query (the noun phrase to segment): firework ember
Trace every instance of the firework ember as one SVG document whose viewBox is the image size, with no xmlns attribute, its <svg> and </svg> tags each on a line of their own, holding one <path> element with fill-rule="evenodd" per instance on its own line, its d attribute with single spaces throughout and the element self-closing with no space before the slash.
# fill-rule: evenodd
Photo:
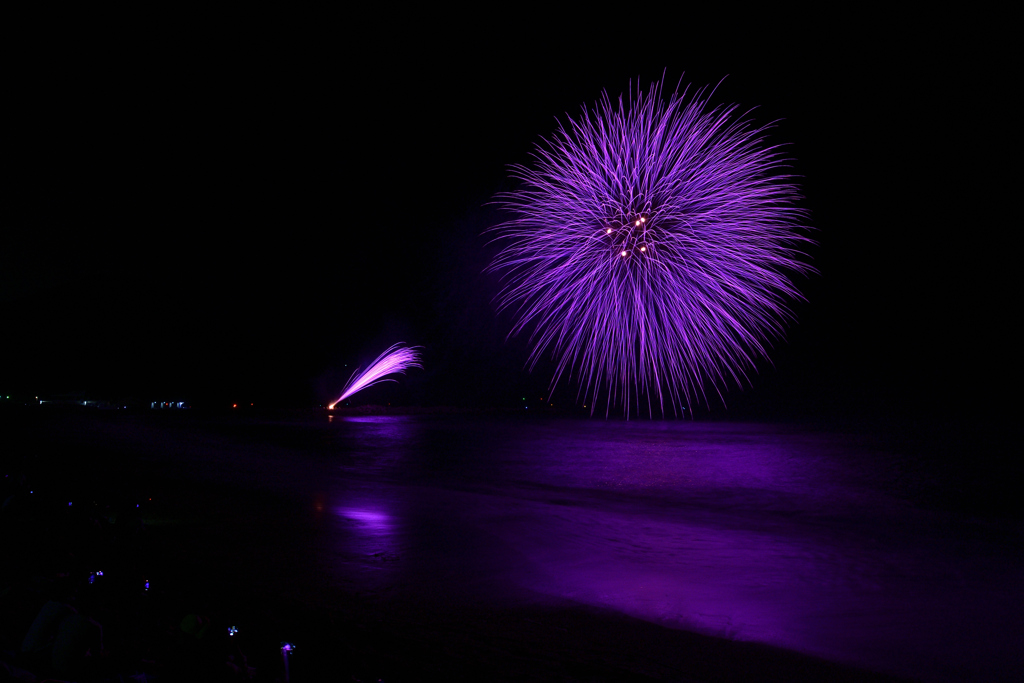
<svg viewBox="0 0 1024 683">
<path fill-rule="evenodd" d="M 327 406 L 332 411 L 337 404 L 364 389 L 384 381 L 397 381 L 387 376 L 394 374 L 403 374 L 407 368 L 421 368 L 421 359 L 415 347 L 405 347 L 400 343 L 391 347 L 384 352 L 364 371 L 360 373 L 358 367 L 353 373 L 344 388 L 343 392 L 339 398 Z"/>
<path fill-rule="evenodd" d="M 791 315 L 784 302 L 800 295 L 789 276 L 811 271 L 799 249 L 806 242 L 804 212 L 794 204 L 799 196 L 779 148 L 765 144 L 765 130 L 736 115 L 737 106 L 711 107 L 703 92 L 663 95 L 662 83 L 653 83 L 647 95 L 638 89 L 613 104 L 606 92 L 591 111 L 587 109 L 538 148 L 533 166 L 513 166 L 513 176 L 522 182 L 518 190 L 499 195 L 499 203 L 515 217 L 493 229 L 504 246 L 490 266 L 505 277 L 498 304 L 515 311 L 514 335 L 529 328 L 532 345 L 529 368 L 549 349 L 556 364 L 550 391 L 565 374 L 577 376 L 579 393 L 592 408 L 602 394 L 607 414 L 613 404 L 639 408 L 642 395 L 652 415 L 652 395 L 663 413 L 668 402 L 675 413 L 698 400 L 705 402 L 708 386 L 719 394 L 729 381 L 742 385 L 772 339 L 780 337 Z"/>
</svg>

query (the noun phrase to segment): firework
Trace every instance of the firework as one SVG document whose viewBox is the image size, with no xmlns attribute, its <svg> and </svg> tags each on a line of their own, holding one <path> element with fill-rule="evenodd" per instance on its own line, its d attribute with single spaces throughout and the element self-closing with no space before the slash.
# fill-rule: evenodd
<svg viewBox="0 0 1024 683">
<path fill-rule="evenodd" d="M 397 381 L 387 377 L 393 374 L 403 374 L 407 368 L 421 368 L 420 357 L 415 347 L 405 347 L 400 343 L 392 346 L 385 351 L 364 371 L 360 373 L 357 367 L 346 384 L 340 397 L 328 405 L 328 410 L 333 410 L 337 404 L 364 389 L 384 381 Z"/>
<path fill-rule="evenodd" d="M 675 413 L 699 399 L 706 404 L 708 386 L 719 395 L 728 382 L 748 383 L 748 373 L 792 315 L 784 302 L 801 296 L 789 276 L 813 270 L 802 261 L 801 245 L 807 243 L 804 212 L 795 205 L 799 195 L 780 148 L 766 144 L 765 129 L 754 126 L 732 106 L 711 107 L 703 90 L 689 96 L 685 90 L 663 98 L 662 83 L 653 83 L 647 95 L 639 89 L 613 103 L 607 94 L 538 147 L 533 166 L 512 166 L 512 175 L 521 182 L 517 190 L 499 195 L 498 203 L 515 217 L 493 229 L 504 246 L 489 266 L 505 278 L 498 306 L 515 311 L 512 335 L 530 329 L 530 370 L 549 349 L 556 366 L 549 392 L 564 375 L 577 376 L 579 397 L 594 410 L 600 394 L 605 396 L 605 413 L 621 401 L 627 414 L 645 396 L 648 411 L 653 415 L 652 395 L 663 414 L 668 402 Z"/>
</svg>

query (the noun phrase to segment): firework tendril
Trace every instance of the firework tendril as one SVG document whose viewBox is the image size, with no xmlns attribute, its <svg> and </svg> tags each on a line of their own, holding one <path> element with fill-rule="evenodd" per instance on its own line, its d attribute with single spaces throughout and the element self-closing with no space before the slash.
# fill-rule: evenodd
<svg viewBox="0 0 1024 683">
<path fill-rule="evenodd" d="M 663 83 L 653 83 L 647 95 L 638 88 L 613 103 L 607 94 L 537 147 L 532 166 L 512 166 L 512 176 L 520 181 L 519 189 L 498 195 L 498 203 L 514 217 L 492 229 L 503 246 L 489 267 L 504 277 L 498 307 L 513 310 L 515 322 L 509 336 L 530 330 L 530 371 L 549 349 L 556 366 L 549 391 L 565 376 L 577 377 L 578 393 L 592 413 L 601 396 L 607 416 L 613 404 L 640 410 L 642 396 L 651 415 L 656 404 L 664 415 L 667 403 L 676 415 L 697 399 L 706 405 L 709 386 L 721 398 L 727 383 L 749 384 L 748 374 L 793 317 L 785 302 L 801 296 L 790 276 L 812 272 L 800 248 L 808 243 L 805 212 L 796 205 L 800 195 L 780 147 L 767 144 L 764 127 L 756 127 L 732 105 L 711 107 L 703 89 L 688 97 L 686 90 L 663 97 Z"/>
<path fill-rule="evenodd" d="M 403 374 L 407 368 L 421 368 L 420 357 L 415 347 L 405 347 L 400 343 L 392 346 L 385 351 L 361 373 L 357 367 L 346 384 L 340 397 L 328 405 L 328 410 L 333 410 L 336 405 L 358 392 L 369 387 L 384 381 L 397 381 L 387 377 L 393 374 Z"/>
</svg>

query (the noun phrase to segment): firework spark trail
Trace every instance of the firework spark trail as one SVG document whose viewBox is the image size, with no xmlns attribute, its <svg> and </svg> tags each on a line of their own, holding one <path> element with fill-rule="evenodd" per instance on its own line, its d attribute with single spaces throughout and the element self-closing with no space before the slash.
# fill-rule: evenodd
<svg viewBox="0 0 1024 683">
<path fill-rule="evenodd" d="M 531 370 L 549 348 L 556 365 L 550 392 L 563 375 L 577 375 L 580 395 L 594 407 L 601 392 L 606 393 L 606 412 L 621 401 L 627 411 L 645 395 L 649 412 L 653 394 L 662 413 L 667 399 L 673 411 L 703 399 L 709 384 L 718 395 L 728 382 L 743 384 L 773 338 L 780 338 L 791 315 L 784 301 L 801 296 L 789 276 L 812 272 L 799 249 L 805 238 L 805 213 L 794 204 L 800 196 L 778 147 L 765 145 L 764 131 L 736 114 L 737 106 L 710 107 L 702 89 L 689 98 L 686 91 L 662 98 L 662 83 L 654 83 L 646 96 L 640 89 L 613 105 L 607 94 L 537 149 L 534 167 L 514 166 L 511 174 L 522 182 L 520 189 L 499 195 L 499 204 L 516 216 L 493 229 L 504 246 L 489 268 L 502 273 L 506 283 L 497 302 L 516 313 L 511 336 L 529 329 L 532 349 L 528 364 Z"/>
<path fill-rule="evenodd" d="M 385 351 L 360 374 L 358 368 L 353 372 L 345 386 L 343 392 L 339 398 L 328 405 L 328 410 L 333 410 L 336 405 L 347 398 L 364 389 L 384 381 L 397 381 L 386 376 L 394 374 L 403 374 L 407 368 L 421 368 L 421 359 L 415 347 L 405 347 L 400 343 L 392 346 Z"/>
</svg>

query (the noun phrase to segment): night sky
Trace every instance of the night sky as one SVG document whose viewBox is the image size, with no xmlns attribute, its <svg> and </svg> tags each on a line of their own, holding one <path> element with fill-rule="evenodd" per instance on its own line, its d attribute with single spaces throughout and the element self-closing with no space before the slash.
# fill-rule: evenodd
<svg viewBox="0 0 1024 683">
<path fill-rule="evenodd" d="M 599 49 L 584 35 L 548 47 L 541 36 L 442 38 L 411 23 L 382 32 L 301 30 L 166 32 L 59 47 L 43 41 L 18 54 L 8 88 L 3 229 L 0 233 L 0 393 L 26 395 L 84 392 L 90 396 L 189 401 L 198 406 L 244 401 L 266 406 L 312 407 L 333 398 L 351 369 L 397 341 L 423 345 L 426 368 L 366 400 L 471 407 L 514 407 L 522 394 L 543 394 L 549 370 L 525 371 L 526 340 L 505 340 L 511 319 L 494 311 L 498 279 L 482 272 L 495 250 L 480 233 L 503 218 L 488 202 L 509 184 L 507 165 L 528 162 L 536 142 L 607 89 L 613 95 L 661 77 L 698 86 L 718 84 L 713 103 L 739 103 L 760 125 L 777 121 L 769 140 L 788 144 L 819 244 L 809 254 L 819 273 L 799 284 L 808 301 L 793 304 L 798 320 L 746 388 L 726 393 L 729 410 L 740 416 L 876 414 L 976 416 L 1010 414 L 1007 393 L 1019 383 L 1019 349 L 1011 330 L 1019 311 L 1012 239 L 1020 219 L 1005 208 L 1013 191 L 1011 110 L 1010 42 L 988 38 L 986 26 L 865 28 L 807 39 L 651 41 L 643 50 Z M 563 383 L 554 400 L 572 403 L 575 392 Z"/>
</svg>

